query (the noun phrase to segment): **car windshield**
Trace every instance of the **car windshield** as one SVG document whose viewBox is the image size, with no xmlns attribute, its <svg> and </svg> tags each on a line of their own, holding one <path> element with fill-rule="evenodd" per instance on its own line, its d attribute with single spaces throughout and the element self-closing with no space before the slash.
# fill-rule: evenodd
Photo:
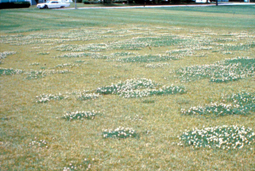
<svg viewBox="0 0 255 171">
<path fill-rule="evenodd" d="M 46 1 L 46 3 L 50 3 L 52 1 Z"/>
</svg>

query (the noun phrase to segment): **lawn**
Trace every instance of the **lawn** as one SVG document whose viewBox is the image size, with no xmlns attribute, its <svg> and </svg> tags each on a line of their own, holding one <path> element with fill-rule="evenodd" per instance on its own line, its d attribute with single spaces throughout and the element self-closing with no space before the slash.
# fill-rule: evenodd
<svg viewBox="0 0 255 171">
<path fill-rule="evenodd" d="M 255 79 L 254 75 L 255 59 L 255 5 L 248 6 L 231 6 L 125 9 L 53 10 L 40 10 L 35 8 L 23 9 L 10 9 L 0 10 L 0 120 L 1 124 L 0 131 L 0 170 L 173 170 L 255 170 Z"/>
</svg>

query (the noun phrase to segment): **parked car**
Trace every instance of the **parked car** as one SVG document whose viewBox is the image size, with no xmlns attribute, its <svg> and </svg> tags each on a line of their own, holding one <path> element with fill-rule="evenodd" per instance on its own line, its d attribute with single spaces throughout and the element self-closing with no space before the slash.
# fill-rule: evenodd
<svg viewBox="0 0 255 171">
<path fill-rule="evenodd" d="M 63 2 L 59 1 L 48 1 L 45 3 L 41 3 L 37 4 L 37 8 L 41 9 L 54 8 L 60 8 L 69 7 L 70 5 L 70 3 Z"/>
</svg>

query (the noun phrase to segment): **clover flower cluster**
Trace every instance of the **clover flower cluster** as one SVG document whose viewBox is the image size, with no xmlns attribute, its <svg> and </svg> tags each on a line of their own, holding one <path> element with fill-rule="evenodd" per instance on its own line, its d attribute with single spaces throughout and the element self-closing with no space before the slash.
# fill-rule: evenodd
<svg viewBox="0 0 255 171">
<path fill-rule="evenodd" d="M 105 129 L 101 130 L 103 131 L 103 138 L 124 138 L 133 137 L 137 137 L 138 135 L 134 129 L 130 128 L 125 128 L 120 126 L 120 127 L 117 128 L 113 130 L 111 129 Z"/>
<path fill-rule="evenodd" d="M 194 55 L 194 51 L 198 49 L 186 48 L 184 49 L 179 49 L 166 51 L 166 54 L 180 58 L 181 58 Z"/>
<path fill-rule="evenodd" d="M 33 140 L 30 144 L 29 142 L 29 146 L 43 147 L 49 148 L 48 147 L 48 145 L 46 141 L 44 140 L 37 140 L 36 136 L 35 139 L 36 140 Z"/>
<path fill-rule="evenodd" d="M 47 74 L 48 73 L 44 70 L 35 70 L 33 71 L 28 72 L 24 73 L 28 75 L 27 76 L 26 79 L 31 80 L 32 79 L 36 79 L 45 77 Z"/>
<path fill-rule="evenodd" d="M 59 64 L 54 67 L 54 68 L 58 68 L 71 67 L 80 66 L 76 64 L 64 63 L 66 64 Z"/>
<path fill-rule="evenodd" d="M 64 70 L 60 70 L 54 71 L 56 70 L 50 71 L 50 74 L 63 74 L 70 73 L 70 71 L 66 69 Z"/>
<path fill-rule="evenodd" d="M 226 98 L 222 100 L 226 101 L 230 101 L 240 105 L 251 104 L 253 104 L 254 106 L 255 100 L 255 93 L 253 92 L 254 93 L 244 92 L 240 92 L 242 93 L 233 94 L 229 96 L 225 97 Z"/>
<path fill-rule="evenodd" d="M 93 53 L 90 57 L 90 58 L 95 59 L 110 59 L 114 57 L 112 56 L 110 56 L 102 55 L 98 53 Z"/>
<path fill-rule="evenodd" d="M 127 56 L 134 55 L 137 53 L 129 52 L 119 52 L 111 54 L 113 56 Z"/>
<path fill-rule="evenodd" d="M 254 41 L 253 43 L 247 44 L 241 44 L 243 43 L 235 45 L 229 44 L 223 45 L 223 49 L 229 51 L 239 51 L 244 50 L 242 51 L 247 50 L 255 46 L 255 45 Z"/>
<path fill-rule="evenodd" d="M 28 65 L 33 66 L 40 65 L 40 63 L 36 62 L 35 62 Z"/>
<path fill-rule="evenodd" d="M 108 49 L 107 48 L 107 44 L 101 43 L 102 44 L 97 44 L 91 43 L 93 44 L 81 45 L 76 44 L 74 45 L 60 45 L 55 48 L 59 51 L 65 51 L 80 52 L 86 51 L 97 52 L 104 50 Z"/>
<path fill-rule="evenodd" d="M 138 38 L 131 38 L 133 39 L 125 40 L 118 41 L 113 44 L 112 43 L 112 48 L 114 49 L 129 50 L 140 50 L 145 47 L 149 46 L 149 42 L 140 41 Z"/>
<path fill-rule="evenodd" d="M 0 52 L 0 65 L 2 63 L 2 59 L 6 58 L 8 55 L 16 54 L 16 52 L 14 51 L 3 51 L 5 52 Z"/>
<path fill-rule="evenodd" d="M 70 71 L 65 69 L 66 70 L 32 70 L 28 72 L 25 72 L 26 76 L 27 75 L 26 79 L 35 79 L 42 78 L 50 74 L 61 74 L 70 73 Z"/>
<path fill-rule="evenodd" d="M 181 113 L 185 115 L 191 115 L 216 116 L 221 116 L 237 114 L 241 115 L 245 115 L 249 114 L 250 111 L 254 112 L 255 110 L 255 93 L 252 93 L 242 92 L 240 93 L 231 95 L 226 97 L 222 97 L 222 100 L 224 103 L 211 103 L 211 104 L 204 107 L 200 106 L 194 107 L 192 107 L 186 110 L 185 109 L 181 109 Z M 226 103 L 224 102 L 228 102 L 231 104 L 224 104 Z"/>
<path fill-rule="evenodd" d="M 42 52 L 38 53 L 38 55 L 49 55 L 51 53 L 49 52 Z"/>
<path fill-rule="evenodd" d="M 73 53 L 75 52 L 71 53 L 64 54 L 53 58 L 75 58 L 86 57 L 91 55 L 91 53 L 79 52 Z"/>
<path fill-rule="evenodd" d="M 69 96 L 65 96 L 60 93 L 56 95 L 50 94 L 43 94 L 35 97 L 39 100 L 35 101 L 38 103 L 46 103 L 53 100 L 58 100 L 67 99 L 68 97 Z"/>
<path fill-rule="evenodd" d="M 85 119 L 94 119 L 96 115 L 100 113 L 99 111 L 94 111 L 94 110 L 92 111 L 77 111 L 69 113 L 69 112 L 65 114 L 62 118 L 67 120 L 71 120 L 69 121 L 76 119 L 82 120 Z"/>
<path fill-rule="evenodd" d="M 163 86 L 162 88 L 158 89 L 150 89 L 134 90 L 121 91 L 119 95 L 125 98 L 134 98 L 145 97 L 155 95 L 163 95 L 172 94 L 181 93 L 181 94 L 186 92 L 185 87 L 179 86 L 175 86 L 171 85 L 173 86 Z"/>
<path fill-rule="evenodd" d="M 82 101 L 87 100 L 92 100 L 96 99 L 100 97 L 100 94 L 96 93 L 88 93 L 84 92 L 86 93 L 81 92 L 78 96 L 78 98 L 77 99 Z"/>
<path fill-rule="evenodd" d="M 145 89 L 139 90 L 140 89 L 136 90 L 131 90 L 121 91 L 119 95 L 120 96 L 126 98 L 137 98 L 146 97 L 151 95 L 151 91 L 153 90 L 149 89 Z"/>
<path fill-rule="evenodd" d="M 70 30 L 72 31 L 64 32 L 59 32 L 59 31 L 51 33 L 35 34 L 23 35 L 19 34 L 19 35 L 14 34 L 16 35 L 1 36 L 1 40 L 0 41 L 1 43 L 5 43 L 13 45 L 22 45 L 35 44 L 35 45 L 48 43 L 46 44 L 59 44 L 71 41 L 82 41 L 95 40 L 101 37 L 102 31 L 98 30 L 95 32 L 96 31 L 86 30 L 82 30 L 76 31 Z M 71 45 L 61 44 L 64 46 L 69 46 Z"/>
<path fill-rule="evenodd" d="M 192 107 L 187 110 L 183 109 L 181 109 L 181 113 L 185 115 L 196 115 L 213 116 L 211 115 L 218 116 L 222 116 L 236 114 L 244 114 L 242 111 L 242 113 L 235 110 L 237 106 L 232 106 L 232 104 L 216 103 L 211 103 L 210 105 L 203 107 L 202 106 Z"/>
<path fill-rule="evenodd" d="M 80 63 L 87 64 L 86 61 L 82 60 L 77 60 L 73 62 L 78 63 Z"/>
<path fill-rule="evenodd" d="M 176 72 L 179 76 L 179 78 L 185 81 L 189 81 L 201 79 L 206 78 L 210 78 L 211 81 L 216 83 L 223 82 L 233 81 L 248 77 L 254 75 L 255 67 L 255 60 L 254 58 L 244 57 L 242 58 L 240 57 L 232 59 L 223 61 L 216 62 L 215 64 L 198 66 L 194 66 L 190 67 L 182 68 L 176 71 Z"/>
<path fill-rule="evenodd" d="M 131 39 L 123 40 L 115 42 L 110 45 L 111 48 L 116 49 L 135 50 L 141 50 L 142 48 L 149 47 L 156 47 L 169 46 L 176 45 L 185 40 L 176 36 L 162 35 L 159 36 L 151 37 L 135 37 Z"/>
<path fill-rule="evenodd" d="M 185 87 L 181 86 L 173 86 L 175 85 L 167 86 L 163 86 L 162 88 L 156 89 L 157 85 L 157 84 L 152 81 L 152 80 L 144 78 L 140 78 L 142 79 L 129 79 L 124 82 L 120 82 L 117 84 L 112 84 L 111 86 L 103 87 L 97 89 L 97 92 L 101 94 L 117 94 L 122 97 L 127 98 L 136 98 L 149 96 L 154 95 L 174 94 L 179 93 L 185 93 L 186 91 Z"/>
<path fill-rule="evenodd" d="M 231 102 L 237 105 L 240 110 L 244 112 L 242 113 L 249 113 L 247 112 L 251 111 L 255 112 L 255 93 L 253 92 L 254 93 L 244 92 L 240 92 L 242 93 L 233 94 L 229 96 L 228 96 L 224 99 L 222 100 L 224 101 Z"/>
<path fill-rule="evenodd" d="M 91 169 L 92 165 L 92 163 L 95 159 L 93 157 L 92 161 L 87 159 L 86 157 L 83 162 L 76 164 L 75 164 L 72 162 L 71 161 L 67 167 L 64 167 L 63 171 L 68 171 L 83 170 L 87 170 Z"/>
<path fill-rule="evenodd" d="M 134 62 L 144 63 L 155 62 L 165 61 L 174 60 L 179 60 L 180 58 L 180 57 L 165 55 L 147 55 L 143 56 L 139 56 L 131 57 L 124 58 L 120 58 L 116 61 L 123 62 L 127 62 L 125 63 Z"/>
<path fill-rule="evenodd" d="M 240 149 L 244 147 L 245 145 L 249 145 L 253 143 L 255 140 L 255 134 L 252 130 L 251 128 L 246 128 L 243 126 L 238 126 L 234 125 L 230 126 L 224 125 L 223 126 L 207 127 L 202 129 L 198 129 L 196 128 L 192 130 L 183 132 L 183 134 L 179 137 L 180 143 L 179 141 L 178 145 L 182 145 L 191 146 L 195 148 L 215 148 L 228 150 L 231 149 Z"/>
<path fill-rule="evenodd" d="M 167 63 L 159 63 L 157 64 L 146 64 L 145 67 L 148 68 L 158 68 L 166 66 L 169 66 L 171 64 Z"/>
<path fill-rule="evenodd" d="M 228 55 L 233 54 L 233 52 L 227 51 L 223 51 L 222 54 Z"/>
<path fill-rule="evenodd" d="M 151 91 L 151 95 L 158 95 L 171 94 L 175 94 L 179 93 L 181 94 L 186 93 L 186 88 L 183 86 L 176 86 L 173 85 L 169 86 L 163 86 L 162 88 Z"/>
<path fill-rule="evenodd" d="M 101 94 L 118 94 L 122 92 L 123 91 L 133 90 L 138 89 L 155 88 L 157 84 L 155 83 L 150 79 L 145 78 L 141 78 L 139 79 L 129 79 L 123 82 L 120 82 L 116 84 L 112 84 L 111 86 L 103 87 L 97 89 L 97 92 Z"/>
<path fill-rule="evenodd" d="M 23 71 L 19 69 L 7 68 L 0 68 L 0 76 L 3 75 L 10 75 L 19 74 L 23 73 Z"/>
</svg>

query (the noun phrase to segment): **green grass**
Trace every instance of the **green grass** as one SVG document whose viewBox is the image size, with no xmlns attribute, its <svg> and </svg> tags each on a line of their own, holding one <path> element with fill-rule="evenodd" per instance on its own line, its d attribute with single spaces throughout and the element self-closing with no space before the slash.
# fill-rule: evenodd
<svg viewBox="0 0 255 171">
<path fill-rule="evenodd" d="M 255 145 L 253 133 L 255 129 L 254 96 L 254 67 L 255 7 L 250 6 L 191 7 L 165 8 L 78 10 L 40 10 L 33 7 L 28 9 L 5 9 L 0 11 L 0 125 L 0 139 L 1 159 L 0 170 L 62 170 L 66 169 L 89 170 L 254 170 L 254 153 Z M 195 107 L 203 109 L 203 114 L 183 115 L 182 111 Z M 182 80 L 176 71 L 180 71 L 192 81 Z M 201 132 L 205 132 L 209 129 L 213 131 L 202 136 Z M 230 104 L 235 107 L 229 109 L 224 107 Z M 221 117 L 221 111 L 226 112 Z M 224 145 L 221 140 L 228 143 Z"/>
<path fill-rule="evenodd" d="M 254 6 L 238 6 L 236 7 L 223 6 L 219 7 L 192 8 L 177 8 L 147 9 L 134 9 L 92 10 L 77 10 L 79 11 L 71 10 L 40 10 L 35 8 L 29 9 L 22 9 L 2 10 L 0 21 L 1 22 L 0 29 L 3 32 L 26 32 L 46 30 L 69 28 L 89 27 L 98 26 L 105 26 L 129 24 L 133 23 L 138 24 L 144 24 L 148 23 L 153 24 L 166 24 L 182 26 L 208 27 L 219 28 L 241 28 L 250 29 L 254 28 Z M 19 20 L 16 20 L 16 15 L 19 15 Z M 234 20 L 230 18 L 235 18 Z"/>
</svg>

